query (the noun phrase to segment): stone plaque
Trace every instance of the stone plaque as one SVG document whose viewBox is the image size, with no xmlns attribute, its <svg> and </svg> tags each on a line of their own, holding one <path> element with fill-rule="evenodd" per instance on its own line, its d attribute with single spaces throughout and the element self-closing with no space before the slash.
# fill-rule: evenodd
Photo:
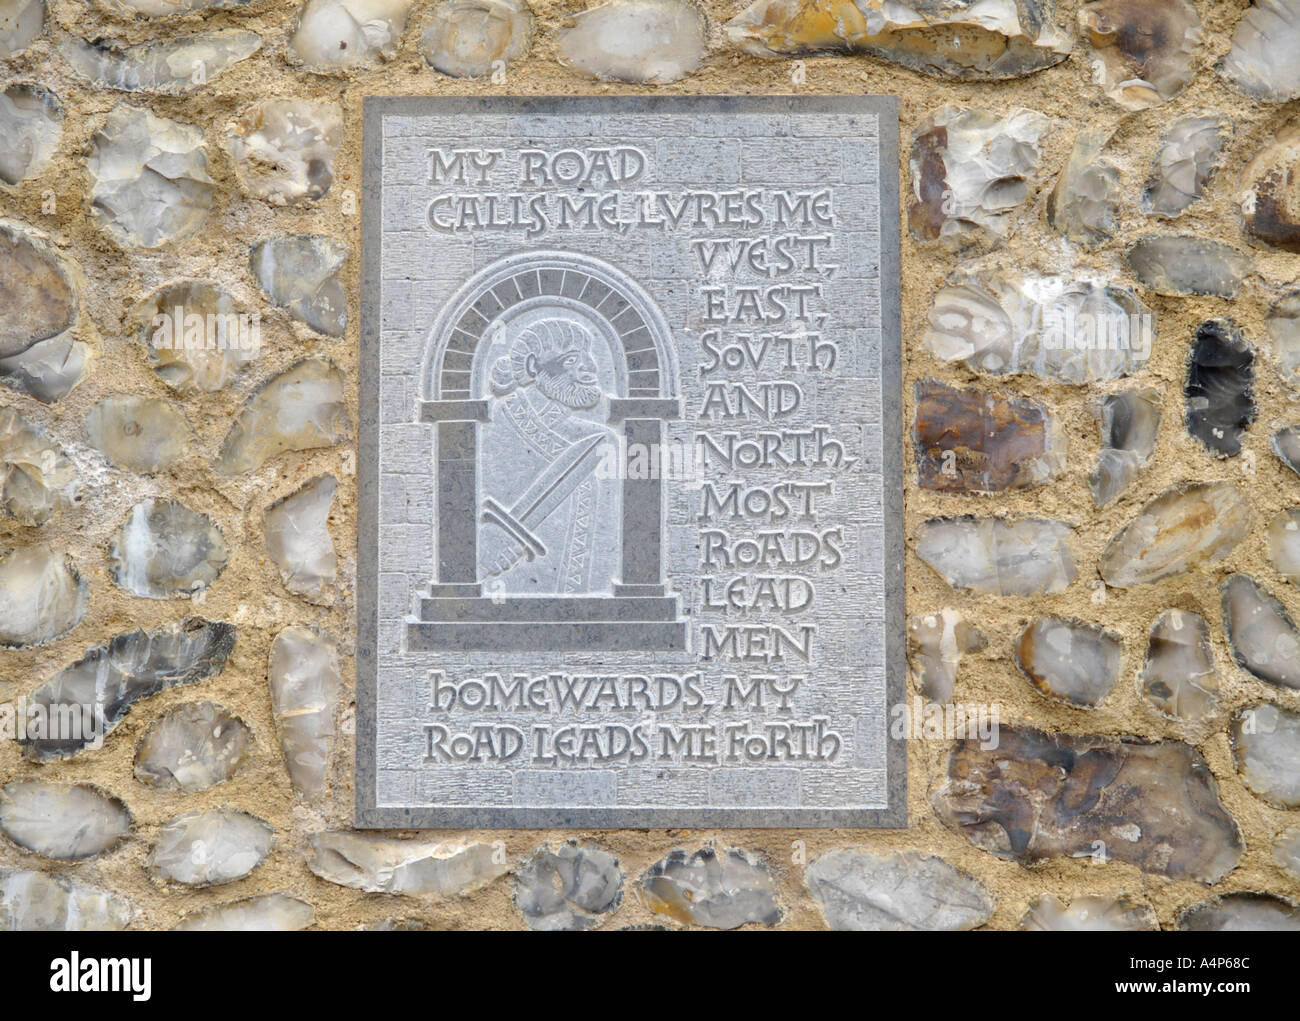
<svg viewBox="0 0 1300 1021">
<path fill-rule="evenodd" d="M 357 824 L 364 827 L 765 827 L 906 825 L 904 753 L 889 732 L 889 707 L 904 700 L 897 119 L 893 98 L 626 98 L 372 99 L 365 103 L 357 725 Z"/>
</svg>

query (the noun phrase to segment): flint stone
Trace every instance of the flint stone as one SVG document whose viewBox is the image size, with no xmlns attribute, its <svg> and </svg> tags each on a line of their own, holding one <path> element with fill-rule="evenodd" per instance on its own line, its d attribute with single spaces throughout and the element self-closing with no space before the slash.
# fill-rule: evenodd
<svg viewBox="0 0 1300 1021">
<path fill-rule="evenodd" d="M 1001 116 L 989 111 L 945 106 L 926 118 L 914 133 L 910 161 L 913 195 L 907 212 L 912 236 L 923 241 L 944 239 L 958 242 L 981 238 L 997 240 L 1010 235 L 1015 213 L 1028 199 L 1041 157 L 1040 139 L 1049 129 L 1052 121 L 1036 111 L 1016 108 Z"/>
<path fill-rule="evenodd" d="M 421 51 L 429 65 L 442 74 L 457 77 L 478 77 L 491 74 L 524 58 L 532 45 L 534 16 L 523 0 L 442 0 L 433 11 L 421 35 Z"/>
<path fill-rule="evenodd" d="M 1104 396 L 1094 407 L 1094 414 L 1101 426 L 1102 446 L 1097 462 L 1089 478 L 1090 488 L 1096 505 L 1104 506 L 1126 490 L 1149 460 L 1155 448 L 1161 420 L 1160 392 L 1150 388 L 1135 388 Z"/>
<path fill-rule="evenodd" d="M 1187 0 L 1095 0 L 1080 7 L 1078 20 L 1081 32 L 1091 45 L 1100 62 L 1100 68 L 1095 72 L 1109 97 L 1126 110 L 1142 110 L 1158 105 L 1178 95 L 1193 78 L 1202 36 L 1201 21 L 1193 4 Z"/>
<path fill-rule="evenodd" d="M 280 632 L 272 645 L 269 668 L 271 703 L 287 770 L 295 790 L 308 800 L 319 797 L 324 791 L 336 728 L 335 720 L 342 683 L 336 646 L 331 638 L 306 627 L 290 627 Z"/>
<path fill-rule="evenodd" d="M 240 311 L 233 297 L 210 280 L 180 280 L 165 285 L 154 292 L 132 311 L 132 320 L 137 338 L 157 376 L 172 390 L 182 395 L 219 391 L 255 359 L 260 349 L 260 319 Z M 183 326 L 190 321 L 205 323 L 202 335 L 194 335 Z M 232 321 L 240 324 L 238 335 L 232 336 L 228 326 Z M 216 324 L 209 344 L 207 323 Z"/>
<path fill-rule="evenodd" d="M 707 49 L 707 25 L 702 11 L 689 0 L 608 0 L 576 15 L 569 26 L 560 30 L 556 46 L 560 62 L 600 80 L 634 83 L 670 83 L 689 75 L 701 65 Z"/>
<path fill-rule="evenodd" d="M 118 395 L 101 400 L 87 414 L 84 425 L 87 442 L 102 453 L 115 466 L 143 474 L 155 474 L 172 468 L 184 456 L 189 444 L 189 427 L 182 413 L 168 402 L 159 399 L 128 395 Z"/>
<path fill-rule="evenodd" d="M 1015 646 L 1016 663 L 1029 680 L 1044 694 L 1061 700 L 1076 707 L 1090 708 L 1100 704 L 1118 679 L 1122 656 L 1122 643 L 1119 636 L 1090 624 L 1053 617 L 1040 617 L 1023 630 Z"/>
<path fill-rule="evenodd" d="M 1238 770 L 1245 784 L 1253 793 L 1272 806 L 1287 810 L 1300 808 L 1300 713 L 1291 712 L 1269 703 L 1260 703 L 1240 710 L 1234 717 L 1231 729 L 1232 746 Z"/>
<path fill-rule="evenodd" d="M 228 561 L 228 549 L 222 533 L 210 519 L 172 500 L 147 500 L 132 509 L 127 519 L 113 536 L 109 551 L 109 563 L 114 582 L 133 595 L 154 599 L 191 597 L 207 588 L 221 575 Z"/>
<path fill-rule="evenodd" d="M 135 759 L 134 774 L 138 781 L 157 790 L 178 790 L 188 793 L 197 793 L 229 780 L 243 768 L 251 754 L 252 736 L 246 724 L 227 710 L 210 702 L 192 702 L 180 705 L 155 721 L 140 743 Z"/>
<path fill-rule="evenodd" d="M 77 320 L 76 296 L 69 265 L 45 238 L 10 220 L 0 220 L 0 359 L 7 359 L 24 353 L 38 343 L 54 337 L 71 328 Z"/>
<path fill-rule="evenodd" d="M 826 53 L 862 53 L 891 61 L 933 77 L 973 81 L 1001 80 L 1030 74 L 1062 62 L 1072 50 L 1070 36 L 1053 24 L 1053 5 L 1035 0 L 916 0 L 906 5 L 880 0 L 758 0 L 726 25 L 727 36 L 744 52 L 765 57 L 798 56 Z"/>
<path fill-rule="evenodd" d="M 298 931 L 313 925 L 315 913 L 311 905 L 282 893 L 270 893 L 224 904 L 189 915 L 174 927 L 173 931 Z"/>
<path fill-rule="evenodd" d="M 467 894 L 483 887 L 508 872 L 507 863 L 495 860 L 496 853 L 492 845 L 393 839 L 372 835 L 338 831 L 317 833 L 310 837 L 311 853 L 307 863 L 312 872 L 329 882 L 374 893 L 451 897 Z"/>
<path fill-rule="evenodd" d="M 987 639 L 955 609 L 946 608 L 934 613 L 913 618 L 907 631 L 909 660 L 918 676 L 920 693 L 931 701 L 941 703 L 948 701 L 955 685 L 958 667 L 963 656 L 968 653 L 981 651 L 987 647 Z"/>
<path fill-rule="evenodd" d="M 270 852 L 274 839 L 274 830 L 265 821 L 245 812 L 223 808 L 175 816 L 164 824 L 150 859 L 149 868 L 155 879 L 197 887 L 223 885 L 246 877 L 262 864 Z"/>
<path fill-rule="evenodd" d="M 1014 521 L 966 516 L 959 518 L 933 518 L 921 524 L 915 545 L 918 556 L 933 568 L 954 588 L 1001 596 L 1053 594 L 1064 591 L 1075 578 L 1076 570 L 1069 546 L 1072 530 L 1065 523 L 1032 519 Z"/>
<path fill-rule="evenodd" d="M 1252 514 L 1249 499 L 1239 486 L 1224 481 L 1183 485 L 1169 489 L 1145 505 L 1136 517 L 1112 538 L 1102 555 L 1099 567 L 1101 575 L 1108 585 L 1122 588 L 1152 583 L 1220 560 L 1232 552 L 1250 532 Z"/>
<path fill-rule="evenodd" d="M 83 931 L 121 931 L 130 924 L 134 911 L 129 901 L 110 892 L 65 878 L 32 871 L 0 871 L 0 931 L 23 931 L 64 932 Z"/>
<path fill-rule="evenodd" d="M 75 755 L 111 731 L 139 700 L 171 687 L 197 683 L 221 672 L 237 640 L 234 626 L 190 616 L 178 624 L 147 631 L 138 630 L 117 635 L 106 644 L 92 648 L 82 659 L 64 669 L 30 695 L 28 704 L 41 707 L 48 713 L 79 721 L 81 736 L 58 737 L 30 736 L 22 742 L 26 758 L 44 761 Z M 102 707 L 102 734 L 92 708 Z"/>
<path fill-rule="evenodd" d="M 1156 711 L 1169 718 L 1191 723 L 1202 723 L 1211 718 L 1218 709 L 1220 688 L 1210 638 L 1209 624 L 1199 614 L 1171 608 L 1160 615 L 1151 628 L 1145 661 L 1139 680 L 1140 692 Z"/>
<path fill-rule="evenodd" d="M 267 547 L 285 586 L 290 592 L 318 605 L 330 605 L 333 601 L 332 587 L 337 574 L 337 556 L 327 527 L 338 481 L 330 475 L 315 478 L 269 507 L 264 516 Z"/>
<path fill-rule="evenodd" d="M 276 305 L 287 309 L 293 317 L 319 332 L 332 337 L 343 336 L 347 323 L 347 299 L 338 274 L 347 258 L 348 247 L 330 238 L 308 235 L 273 238 L 255 245 L 251 251 L 251 268 L 258 285 Z"/>
<path fill-rule="evenodd" d="M 1155 915 L 1149 906 L 1133 902 L 1125 896 L 1114 897 L 1095 895 L 1076 897 L 1067 905 L 1051 895 L 1041 895 L 1034 900 L 1020 922 L 1020 929 L 1032 931 L 1152 931 L 1160 929 Z"/>
<path fill-rule="evenodd" d="M 1300 633 L 1283 605 L 1252 578 L 1243 574 L 1235 574 L 1226 580 L 1220 588 L 1224 626 L 1236 663 L 1264 681 L 1285 689 L 1300 689 Z"/>
<path fill-rule="evenodd" d="M 126 838 L 132 829 L 132 817 L 125 804 L 115 796 L 90 784 L 64 784 L 32 779 L 12 781 L 0 789 L 0 829 L 13 842 L 44 857 L 67 861 L 76 861 L 94 857 L 112 850 Z"/>
<path fill-rule="evenodd" d="M 25 648 L 43 645 L 72 630 L 84 618 L 89 602 L 89 587 L 70 556 L 56 554 L 46 543 L 15 548 L 0 554 L 0 648 Z"/>
<path fill-rule="evenodd" d="M 1282 102 L 1300 97 L 1300 63 L 1295 58 L 1300 49 L 1300 0 L 1253 0 L 1238 23 L 1233 35 L 1231 49 L 1220 65 L 1221 71 L 1249 95 L 1267 101 Z"/>
<path fill-rule="evenodd" d="M 0 410 L 0 511 L 14 518 L 19 524 L 29 526 L 41 525 L 58 512 L 74 505 L 80 500 L 81 489 L 76 468 L 44 431 L 12 409 Z"/>
<path fill-rule="evenodd" d="M 1044 484 L 1062 471 L 1065 463 L 1064 445 L 1055 421 L 1043 404 L 974 390 L 961 390 L 927 378 L 915 384 L 916 406 L 913 435 L 918 465 L 918 478 L 921 488 L 946 492 L 973 492 L 992 493 Z"/>
<path fill-rule="evenodd" d="M 910 851 L 881 855 L 846 849 L 826 853 L 811 864 L 806 872 L 809 890 L 820 905 L 830 928 L 837 931 L 965 931 L 987 924 L 994 911 L 994 899 L 981 883 L 937 856 Z"/>
<path fill-rule="evenodd" d="M 13 186 L 42 172 L 50 162 L 61 140 L 64 111 L 56 95 L 43 87 L 26 83 L 16 83 L 6 88 L 0 95 L 0 181 Z"/>
<path fill-rule="evenodd" d="M 615 857 L 602 849 L 569 841 L 556 848 L 542 847 L 521 866 L 516 876 L 514 898 L 530 929 L 538 931 L 580 931 L 596 927 L 618 908 L 622 899 L 623 874 Z"/>
<path fill-rule="evenodd" d="M 1273 855 L 1275 863 L 1294 880 L 1300 880 L 1300 825 L 1289 829 L 1279 834 L 1273 846 Z"/>
<path fill-rule="evenodd" d="M 1186 236 L 1149 236 L 1140 239 L 1129 248 L 1125 256 L 1127 263 L 1142 283 L 1160 293 L 1171 295 L 1206 295 L 1227 298 L 1235 297 L 1251 267 L 1249 258 L 1239 251 L 1223 243 Z"/>
<path fill-rule="evenodd" d="M 1228 320 L 1208 320 L 1198 327 L 1189 360 L 1184 393 L 1186 401 L 1186 423 L 1189 434 L 1218 456 L 1234 456 L 1240 452 L 1246 431 L 1255 418 L 1254 383 L 1254 353 L 1240 332 Z"/>
<path fill-rule="evenodd" d="M 195 91 L 239 62 L 248 59 L 261 48 L 261 38 L 254 32 L 225 29 L 188 36 L 180 36 L 134 45 L 99 40 L 89 43 L 74 37 L 66 37 L 59 46 L 60 53 L 78 74 L 100 87 L 122 91 L 155 93 L 172 96 L 184 95 Z"/>
<path fill-rule="evenodd" d="M 998 747 L 983 750 L 978 740 L 960 739 L 950 755 L 946 782 L 932 798 L 940 817 L 984 851 L 1028 865 L 1061 856 L 1092 857 L 1104 852 L 1106 859 L 1130 863 L 1149 873 L 1210 884 L 1219 881 L 1235 867 L 1242 853 L 1238 827 L 1219 800 L 1216 783 L 1201 753 L 1179 741 L 1140 742 L 1087 735 L 1047 734 L 1032 728 L 1002 724 Z"/>
<path fill-rule="evenodd" d="M 1233 893 L 1196 904 L 1180 913 L 1177 919 L 1177 928 L 1186 931 L 1239 932 L 1258 931 L 1287 931 L 1300 932 L 1300 908 L 1291 900 L 1264 893 Z"/>
<path fill-rule="evenodd" d="M 730 849 L 721 856 L 711 848 L 706 847 L 689 855 L 683 850 L 675 850 L 644 873 L 640 881 L 647 906 L 654 912 L 683 923 L 729 931 L 752 921 L 768 927 L 776 924 L 782 916 L 774 879 L 765 867 L 740 849 Z"/>
<path fill-rule="evenodd" d="M 1172 218 L 1179 216 L 1194 202 L 1202 197 L 1206 187 L 1220 165 L 1232 131 L 1230 122 L 1221 115 L 1185 117 L 1174 122 L 1162 139 L 1142 201 L 1142 210 L 1147 213 Z"/>
<path fill-rule="evenodd" d="M 91 179 L 91 212 L 107 235 L 122 246 L 151 249 L 194 236 L 202 229 L 212 205 L 217 184 L 209 174 L 203 135 L 198 128 L 156 116 L 147 111 L 123 104 L 115 107 L 92 137 L 87 163 Z"/>
<path fill-rule="evenodd" d="M 346 439 L 349 433 L 349 424 L 344 395 L 343 375 L 331 362 L 310 358 L 297 363 L 266 382 L 244 407 L 222 444 L 215 466 L 221 474 L 236 475 L 258 468 L 281 453 L 334 446 Z"/>
</svg>

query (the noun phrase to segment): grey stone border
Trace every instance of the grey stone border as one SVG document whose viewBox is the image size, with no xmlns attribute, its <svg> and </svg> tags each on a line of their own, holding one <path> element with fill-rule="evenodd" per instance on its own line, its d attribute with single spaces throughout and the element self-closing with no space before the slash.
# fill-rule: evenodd
<svg viewBox="0 0 1300 1021">
<path fill-rule="evenodd" d="M 906 740 L 887 738 L 887 809 L 740 808 L 624 808 L 376 807 L 376 734 L 378 579 L 380 273 L 382 124 L 385 115 L 528 113 L 541 114 L 650 113 L 670 107 L 706 113 L 874 113 L 879 115 L 883 429 L 886 704 L 883 725 L 888 726 L 890 709 L 906 699 L 902 449 L 903 426 L 897 97 L 888 96 L 729 96 L 685 97 L 610 96 L 601 97 L 365 97 L 363 108 L 361 355 L 359 385 L 357 604 L 355 826 L 362 829 L 515 828 L 540 829 L 595 828 L 896 828 L 908 826 Z"/>
</svg>

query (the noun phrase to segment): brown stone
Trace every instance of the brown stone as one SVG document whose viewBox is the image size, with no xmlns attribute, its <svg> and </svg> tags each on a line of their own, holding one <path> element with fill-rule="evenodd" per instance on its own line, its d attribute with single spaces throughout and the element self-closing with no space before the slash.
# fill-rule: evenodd
<svg viewBox="0 0 1300 1021">
<path fill-rule="evenodd" d="M 927 378 L 915 384 L 916 408 L 913 434 L 920 487 L 937 491 L 993 493 L 1043 484 L 1057 474 L 1064 462 L 1053 419 L 1044 407 L 1034 402 L 975 390 L 961 390 Z"/>
<path fill-rule="evenodd" d="M 1243 206 L 1246 231 L 1268 245 L 1288 251 L 1300 253 L 1300 118 L 1287 124 L 1252 160 L 1242 175 L 1248 199 Z"/>
<path fill-rule="evenodd" d="M 959 740 L 950 755 L 946 782 L 933 798 L 938 814 L 981 849 L 1026 865 L 1062 856 L 1125 862 L 1151 873 L 1209 883 L 1218 882 L 1236 866 L 1242 847 L 1237 825 L 1219 800 L 1216 783 L 1199 751 L 1179 740 L 1148 743 L 1089 735 L 1049 734 L 1032 728 L 1003 726 L 993 748 L 982 748 L 979 739 Z"/>
</svg>

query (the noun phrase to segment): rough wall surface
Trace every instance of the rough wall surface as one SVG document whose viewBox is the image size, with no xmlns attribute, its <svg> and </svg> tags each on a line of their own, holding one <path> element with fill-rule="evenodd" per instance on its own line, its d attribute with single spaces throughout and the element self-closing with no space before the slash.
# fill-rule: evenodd
<svg viewBox="0 0 1300 1021">
<path fill-rule="evenodd" d="M 1300 800 L 1300 643 L 1269 602 L 1223 583 L 1245 574 L 1300 618 L 1299 569 L 1286 540 L 1300 482 L 1274 435 L 1295 422 L 1296 311 L 1283 300 L 1300 278 L 1294 82 L 1287 83 L 1300 9 L 1282 2 L 1254 40 L 1245 2 L 1059 4 L 1039 27 L 1023 27 L 1036 2 L 1007 3 L 1004 39 L 965 23 L 885 30 L 851 5 L 710 3 L 699 11 L 664 0 L 627 0 L 574 23 L 580 3 L 534 2 L 531 41 L 505 31 L 519 9 L 495 4 L 480 78 L 441 74 L 424 55 L 433 2 L 151 3 L 144 0 L 56 0 L 0 3 L 0 91 L 27 82 L 57 96 L 57 142 L 0 182 L 0 355 L 0 643 L 0 695 L 12 722 L 0 745 L 0 926 L 85 924 L 167 929 L 219 906 L 277 892 L 302 902 L 251 900 L 252 921 L 339 929 L 414 922 L 430 928 L 820 927 L 1008 927 L 1065 924 L 1043 895 L 1112 924 L 1198 925 L 1192 906 L 1226 895 L 1222 913 L 1256 911 L 1260 924 L 1297 925 Z M 998 714 L 1004 747 L 990 754 L 942 727 L 909 742 L 910 829 L 895 831 L 478 831 L 351 837 L 353 694 L 361 100 L 378 95 L 895 93 L 900 98 L 905 396 L 909 619 L 917 620 L 914 694 Z M 113 636 L 167 628 L 193 616 L 234 626 L 235 645 L 186 670 L 165 641 L 120 643 L 81 671 L 103 684 L 145 677 L 100 747 L 74 751 L 15 739 L 12 720 L 35 701 L 77 701 L 50 681 Z M 134 318 L 140 302 L 176 279 L 211 280 L 242 312 L 260 314 L 260 346 L 209 389 L 155 371 Z M 211 702 L 247 726 L 247 745 L 191 783 L 147 782 L 148 741 L 174 709 Z M 1061 368 L 1041 310 L 1079 281 L 1095 282 L 1082 311 L 1156 324 L 1150 351 Z M 1169 131 L 1191 115 L 1222 120 L 1224 143 L 1200 194 L 1174 219 L 1157 215 L 1144 197 Z M 1138 387 L 1160 414 L 1150 456 L 1123 442 L 1140 428 L 1109 428 L 1128 485 L 1099 507 L 1089 480 L 1101 450 L 1097 403 Z M 969 563 L 994 527 L 972 528 L 955 568 L 943 520 L 1064 522 L 1071 569 L 1002 535 L 984 572 Z M 257 280 L 261 242 L 310 234 L 346 246 L 343 325 L 325 243 L 273 268 L 299 289 L 276 300 Z M 1175 636 L 1204 617 L 1210 659 L 1179 658 L 1154 682 L 1141 680 L 1152 624 L 1169 609 Z M 946 607 L 968 652 L 949 691 L 923 687 L 925 642 Z M 984 273 L 979 287 L 950 297 L 965 316 L 978 289 L 982 319 L 965 332 L 931 307 L 955 273 Z M 254 105 L 289 100 L 316 103 L 305 139 Z M 225 30 L 245 33 L 168 56 L 132 47 Z M 1166 490 L 1213 481 L 1200 500 L 1159 504 L 1108 550 L 1113 538 Z M 934 334 L 1003 342 L 993 360 L 953 354 Z M 0 138 L 16 152 L 37 129 L 0 106 Z M 1043 616 L 1097 626 L 1110 645 L 1074 630 L 1025 631 Z M 1126 66 L 1099 26 L 1109 18 L 1142 62 Z M 190 128 L 125 125 L 122 104 Z M 1225 246 L 1198 263 L 1196 243 L 1137 244 L 1166 234 Z M 343 686 L 326 708 L 311 701 L 329 688 L 332 640 Z M 217 743 L 235 726 L 189 709 Z M 992 269 L 1056 280 L 987 284 Z M 917 4 L 937 23 L 964 4 Z M 978 392 L 966 403 L 922 380 Z M 121 45 L 107 57 L 83 44 L 104 37 Z M 343 41 L 362 63 L 331 66 Z M 310 539 L 325 526 L 338 563 Z"/>
</svg>

